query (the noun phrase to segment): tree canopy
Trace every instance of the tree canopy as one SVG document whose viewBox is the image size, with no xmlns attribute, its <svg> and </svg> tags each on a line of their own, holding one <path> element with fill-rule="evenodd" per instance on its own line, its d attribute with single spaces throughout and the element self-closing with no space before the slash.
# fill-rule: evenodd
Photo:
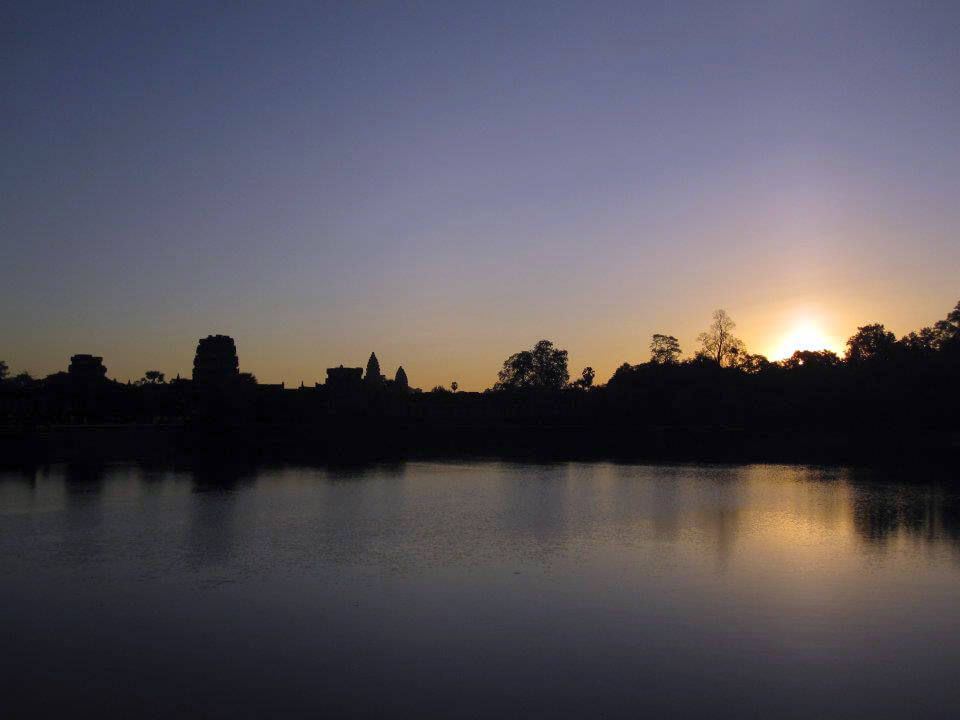
<svg viewBox="0 0 960 720">
<path fill-rule="evenodd" d="M 572 383 L 573 386 L 584 389 L 589 389 L 593 384 L 596 374 L 593 368 L 588 366 L 582 370 L 581 377 Z"/>
<path fill-rule="evenodd" d="M 705 332 L 699 334 L 698 339 L 702 346 L 702 354 L 722 366 L 728 366 L 733 364 L 736 358 L 744 349 L 743 342 L 732 334 L 736 324 L 722 308 L 713 312 L 713 322 Z"/>
<path fill-rule="evenodd" d="M 155 370 L 149 370 L 145 372 L 143 379 L 139 382 L 142 384 L 161 384 L 165 383 L 165 373 Z"/>
<path fill-rule="evenodd" d="M 530 351 L 526 350 L 513 354 L 504 361 L 503 367 L 499 373 L 495 389 L 526 389 L 530 388 L 547 389 L 559 389 L 565 386 L 569 380 L 568 364 L 568 354 L 566 350 L 556 349 L 551 341 L 541 339 Z"/>
<path fill-rule="evenodd" d="M 798 350 L 789 358 L 780 362 L 784 367 L 791 370 L 800 368 L 813 369 L 825 369 L 835 367 L 841 363 L 841 359 L 832 351 L 825 349 L 820 351 L 804 350 Z"/>
<path fill-rule="evenodd" d="M 676 364 L 679 360 L 681 354 L 681 350 L 679 342 L 675 336 L 659 334 L 653 334 L 650 346 L 651 362 L 657 364 Z"/>
<path fill-rule="evenodd" d="M 769 369 L 773 364 L 769 361 L 767 357 L 761 354 L 752 354 L 745 352 L 740 352 L 736 354 L 734 363 L 735 367 L 749 374 L 755 374 L 763 372 Z"/>
<path fill-rule="evenodd" d="M 875 323 L 859 327 L 856 333 L 847 340 L 846 361 L 855 364 L 888 358 L 893 352 L 896 345 L 896 339 L 893 333 L 886 330 L 883 324 Z"/>
</svg>

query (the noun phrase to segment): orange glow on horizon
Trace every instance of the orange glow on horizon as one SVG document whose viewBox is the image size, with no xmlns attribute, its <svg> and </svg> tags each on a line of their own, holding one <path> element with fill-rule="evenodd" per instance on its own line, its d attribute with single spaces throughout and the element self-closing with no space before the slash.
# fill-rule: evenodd
<svg viewBox="0 0 960 720">
<path fill-rule="evenodd" d="M 815 320 L 805 320 L 793 326 L 781 336 L 770 356 L 770 360 L 782 360 L 790 357 L 797 351 L 809 351 L 831 350 L 839 355 L 843 354 L 842 346 L 834 339 L 829 337 Z"/>
</svg>

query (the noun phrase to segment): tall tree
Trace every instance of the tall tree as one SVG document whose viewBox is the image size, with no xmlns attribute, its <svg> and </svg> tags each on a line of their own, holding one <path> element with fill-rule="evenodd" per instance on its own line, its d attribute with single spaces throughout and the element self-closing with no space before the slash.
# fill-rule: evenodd
<svg viewBox="0 0 960 720">
<path fill-rule="evenodd" d="M 722 366 L 729 365 L 743 352 L 744 348 L 742 341 L 733 335 L 736 324 L 722 308 L 713 312 L 713 321 L 707 331 L 699 334 L 697 341 L 701 343 L 703 354 Z"/>
<path fill-rule="evenodd" d="M 847 340 L 846 361 L 854 364 L 889 358 L 896 346 L 896 339 L 893 333 L 886 330 L 883 324 L 875 323 L 859 327 L 856 333 Z"/>
<path fill-rule="evenodd" d="M 504 361 L 503 366 L 498 375 L 498 382 L 494 385 L 495 389 L 515 389 L 531 387 L 534 383 L 533 355 L 530 351 L 524 350 L 510 356 Z"/>
<path fill-rule="evenodd" d="M 592 387 L 595 377 L 595 370 L 589 366 L 583 369 L 581 377 L 571 384 L 575 387 L 585 389 Z"/>
<path fill-rule="evenodd" d="M 555 349 L 551 341 L 541 340 L 530 350 L 516 353 L 505 360 L 502 368 L 498 375 L 498 382 L 494 389 L 522 389 L 526 388 L 559 389 L 565 386 L 569 379 L 567 364 L 568 354 L 566 350 Z"/>
<path fill-rule="evenodd" d="M 956 344 L 960 344 L 960 301 L 958 301 L 954 309 L 950 312 L 945 320 L 938 321 L 934 326 L 940 337 L 940 343 L 941 347 L 949 344 L 956 348 Z"/>
<path fill-rule="evenodd" d="M 677 337 L 657 333 L 653 335 L 650 345 L 651 362 L 655 364 L 677 364 L 681 353 L 681 349 Z"/>
</svg>

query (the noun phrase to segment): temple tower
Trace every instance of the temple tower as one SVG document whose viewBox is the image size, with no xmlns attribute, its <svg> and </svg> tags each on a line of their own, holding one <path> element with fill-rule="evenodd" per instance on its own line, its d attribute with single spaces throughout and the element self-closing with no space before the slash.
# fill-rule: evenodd
<svg viewBox="0 0 960 720">
<path fill-rule="evenodd" d="M 239 376 L 239 366 L 235 343 L 231 337 L 224 335 L 211 335 L 199 340 L 195 356 L 192 376 L 195 383 L 206 386 L 227 384 Z"/>
<path fill-rule="evenodd" d="M 372 351 L 366 367 L 366 372 L 364 380 L 369 383 L 380 383 L 383 379 L 380 373 L 380 367 L 379 362 L 374 352 Z"/>
</svg>

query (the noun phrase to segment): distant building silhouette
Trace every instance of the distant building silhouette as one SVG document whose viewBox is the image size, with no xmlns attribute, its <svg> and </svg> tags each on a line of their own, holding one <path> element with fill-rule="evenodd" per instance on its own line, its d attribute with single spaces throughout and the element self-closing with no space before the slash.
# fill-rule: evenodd
<svg viewBox="0 0 960 720">
<path fill-rule="evenodd" d="M 339 390 L 346 390 L 360 387 L 362 382 L 363 372 L 363 368 L 351 368 L 340 365 L 339 367 L 326 369 L 327 375 L 326 386 L 332 389 Z"/>
<path fill-rule="evenodd" d="M 379 362 L 374 352 L 371 352 L 366 368 L 366 373 L 364 380 L 369 383 L 381 383 L 384 379 L 380 372 L 380 367 Z"/>
<path fill-rule="evenodd" d="M 222 385 L 239 378 L 239 364 L 234 340 L 230 337 L 225 335 L 211 335 L 199 340 L 195 356 L 192 376 L 195 383 L 202 386 Z"/>
<path fill-rule="evenodd" d="M 107 370 L 103 364 L 103 358 L 86 354 L 78 354 L 71 357 L 68 369 L 69 376 L 74 379 L 85 381 L 99 380 L 105 378 Z"/>
<path fill-rule="evenodd" d="M 396 372 L 394 382 L 396 387 L 405 390 L 409 389 L 409 385 L 407 376 L 402 366 L 400 366 Z"/>
</svg>

